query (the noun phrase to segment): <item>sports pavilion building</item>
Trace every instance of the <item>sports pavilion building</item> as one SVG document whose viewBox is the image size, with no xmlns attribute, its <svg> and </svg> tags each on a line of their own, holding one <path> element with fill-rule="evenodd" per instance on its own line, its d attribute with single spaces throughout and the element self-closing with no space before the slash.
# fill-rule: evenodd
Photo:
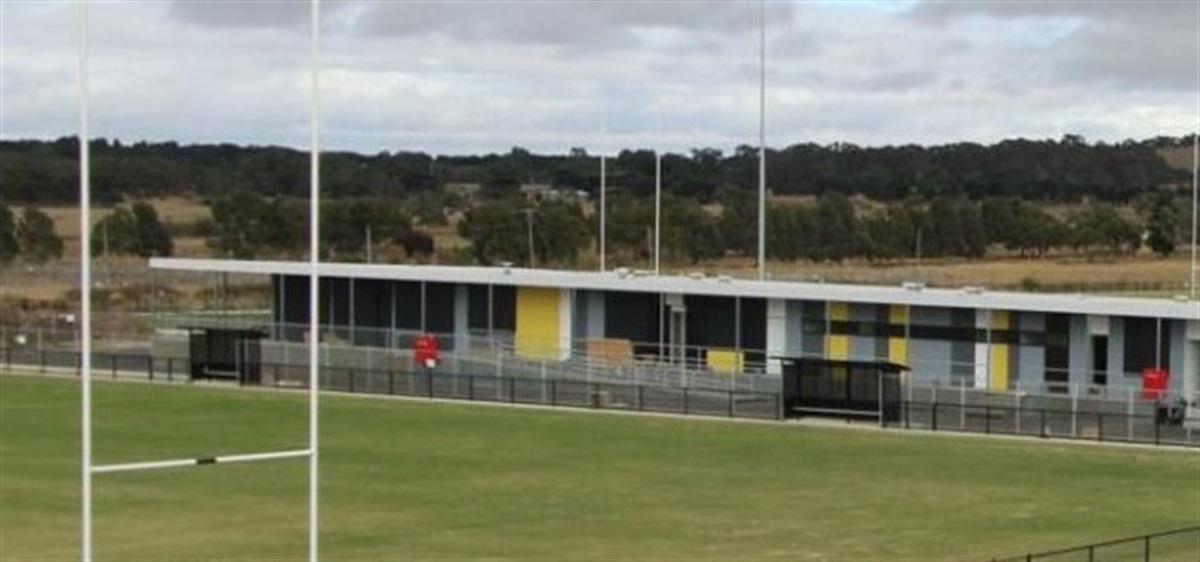
<svg viewBox="0 0 1200 562">
<path fill-rule="evenodd" d="M 1138 385 L 1144 368 L 1162 368 L 1169 373 L 1169 389 L 1194 400 L 1200 390 L 1200 302 L 1087 295 L 996 292 L 975 288 L 947 289 L 917 285 L 877 286 L 693 276 L 661 276 L 625 270 L 589 272 L 493 267 L 321 263 L 320 324 L 350 334 L 351 345 L 398 346 L 396 334 L 434 333 L 445 351 L 463 350 L 481 339 L 511 343 L 513 355 L 554 361 L 602 354 L 606 359 L 688 360 L 716 371 L 780 372 L 779 356 L 888 361 L 910 366 L 914 379 L 1000 391 L 1043 384 L 1119 388 Z M 303 340 L 308 318 L 308 263 L 298 262 L 152 258 L 152 268 L 209 273 L 219 272 L 270 276 L 275 339 Z"/>
</svg>

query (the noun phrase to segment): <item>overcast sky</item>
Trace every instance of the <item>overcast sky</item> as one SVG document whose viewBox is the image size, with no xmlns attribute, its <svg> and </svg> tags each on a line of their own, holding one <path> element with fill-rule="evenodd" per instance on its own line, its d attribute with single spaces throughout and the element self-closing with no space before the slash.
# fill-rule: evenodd
<svg viewBox="0 0 1200 562">
<path fill-rule="evenodd" d="M 437 2 L 326 0 L 322 14 L 322 98 L 325 147 L 365 152 L 417 150 L 439 153 L 503 152 L 516 145 L 540 152 L 562 152 L 575 145 L 593 152 L 659 146 L 673 150 L 758 144 L 759 3 L 755 1 L 501 1 Z M 807 142 L 871 145 L 1060 137 L 1068 132 L 1110 141 L 1189 133 L 1197 127 L 1200 15 L 1195 0 L 1119 2 L 982 1 L 828 1 L 767 3 L 767 141 L 772 147 Z M 307 143 L 308 2 L 304 0 L 223 1 L 93 2 L 90 21 L 93 134 L 135 140 L 303 145 Z M 0 0 L 1 137 L 50 138 L 76 132 L 78 7 L 70 2 Z"/>
</svg>

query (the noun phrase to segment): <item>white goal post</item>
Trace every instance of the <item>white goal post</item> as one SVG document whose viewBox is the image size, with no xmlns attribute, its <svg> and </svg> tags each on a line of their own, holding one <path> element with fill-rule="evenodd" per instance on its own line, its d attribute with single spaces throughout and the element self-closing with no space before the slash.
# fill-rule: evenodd
<svg viewBox="0 0 1200 562">
<path fill-rule="evenodd" d="M 302 449 L 98 465 L 93 460 L 92 394 L 91 263 L 92 255 L 90 242 L 91 220 L 89 80 L 89 0 L 79 0 L 78 123 L 80 199 L 80 296 L 81 458 L 81 560 L 89 562 L 93 559 L 93 477 L 100 474 L 299 458 L 308 458 L 308 528 L 307 555 L 310 562 L 318 560 L 318 465 L 319 345 L 316 337 L 309 337 L 308 418 L 307 445 Z M 319 166 L 320 138 L 319 107 L 320 66 L 319 62 L 320 0 L 310 0 L 310 81 L 309 104 L 310 150 L 310 228 L 309 260 L 310 302 L 309 329 L 311 334 L 318 334 L 319 204 L 320 189 Z"/>
</svg>

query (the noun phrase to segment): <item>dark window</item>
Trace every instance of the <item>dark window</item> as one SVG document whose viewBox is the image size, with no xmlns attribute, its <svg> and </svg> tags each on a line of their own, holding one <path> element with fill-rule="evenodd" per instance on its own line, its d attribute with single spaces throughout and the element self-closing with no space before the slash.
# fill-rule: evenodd
<svg viewBox="0 0 1200 562">
<path fill-rule="evenodd" d="M 1169 354 L 1169 339 L 1165 324 L 1160 325 L 1160 320 L 1152 318 L 1124 318 L 1125 361 L 1123 367 L 1127 376 L 1138 376 L 1143 369 L 1166 365 Z M 1159 344 L 1156 351 L 1156 339 Z"/>
<path fill-rule="evenodd" d="M 1069 380 L 1069 336 L 1070 316 L 1063 314 L 1046 314 L 1045 350 L 1045 381 L 1050 382 L 1059 382 L 1064 383 Z"/>
<path fill-rule="evenodd" d="M 1104 335 L 1096 335 L 1091 337 L 1092 349 L 1092 367 L 1093 371 L 1092 382 L 1096 385 L 1106 385 L 1108 372 L 1108 337 Z"/>
</svg>

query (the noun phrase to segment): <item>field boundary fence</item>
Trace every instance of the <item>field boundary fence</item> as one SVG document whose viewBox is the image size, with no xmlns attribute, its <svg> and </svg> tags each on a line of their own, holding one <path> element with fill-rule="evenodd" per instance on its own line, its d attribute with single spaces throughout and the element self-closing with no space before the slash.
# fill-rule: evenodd
<svg viewBox="0 0 1200 562">
<path fill-rule="evenodd" d="M 339 392 L 534 405 L 766 420 L 782 419 L 781 395 L 777 392 L 698 386 L 678 386 L 551 377 L 544 370 L 541 377 L 525 368 L 509 372 L 482 364 L 461 368 L 454 373 L 408 366 L 409 362 L 400 361 L 392 368 L 377 368 L 321 365 L 320 379 L 322 390 Z M 118 380 L 140 380 L 188 384 L 204 379 L 193 379 L 188 359 L 144 354 L 94 353 L 94 376 Z M 67 372 L 79 375 L 79 352 L 64 350 L 29 350 L 2 348 L 0 353 L 5 369 L 22 368 L 39 373 Z M 257 381 L 249 381 L 233 376 L 226 383 L 300 390 L 307 390 L 308 366 L 301 364 L 260 363 Z"/>
<path fill-rule="evenodd" d="M 1053 550 L 1029 553 L 1024 555 L 1000 558 L 993 558 L 991 562 L 1033 562 L 1082 561 L 1092 562 L 1104 560 L 1113 560 L 1149 562 L 1184 560 L 1200 560 L 1200 525 L 1165 531 Z"/>
<path fill-rule="evenodd" d="M 521 359 L 503 351 L 445 354 L 439 367 L 430 371 L 417 367 L 410 353 L 334 346 L 322 349 L 321 381 L 323 389 L 353 393 L 387 394 L 472 401 L 505 402 L 668 413 L 780 420 L 796 416 L 783 410 L 780 378 L 766 375 L 718 376 L 698 370 L 680 370 L 681 365 L 641 363 L 616 367 L 569 361 Z M 1177 403 L 1138 399 L 1128 392 L 1120 399 L 1107 395 L 994 393 L 981 390 L 904 381 L 899 399 L 888 404 L 889 415 L 881 425 L 893 429 L 1007 435 L 1028 437 L 1176 446 L 1200 449 L 1200 421 L 1165 406 Z M 106 351 L 94 353 L 95 377 L 192 383 L 191 365 L 185 350 L 163 347 L 164 353 Z M 38 372 L 79 371 L 79 354 L 77 350 L 0 346 L 0 365 Z M 282 388 L 306 388 L 307 362 L 284 347 L 263 355 L 249 384 Z M 234 374 L 229 380 L 247 383 Z"/>
</svg>

